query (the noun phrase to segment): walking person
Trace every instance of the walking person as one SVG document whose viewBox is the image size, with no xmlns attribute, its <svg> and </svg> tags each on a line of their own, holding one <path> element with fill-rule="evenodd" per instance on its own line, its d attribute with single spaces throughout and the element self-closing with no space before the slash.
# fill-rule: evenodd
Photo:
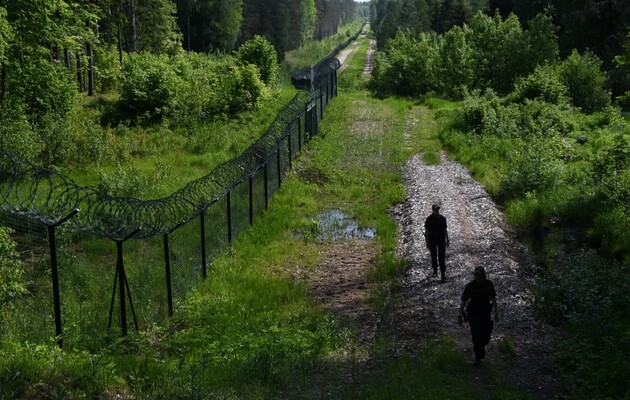
<svg viewBox="0 0 630 400">
<path fill-rule="evenodd" d="M 498 322 L 498 313 L 496 299 L 496 293 L 493 282 L 487 279 L 484 267 L 479 266 L 474 269 L 474 280 L 466 284 L 462 295 L 458 318 L 458 322 L 460 327 L 467 318 L 470 327 L 474 352 L 474 365 L 479 365 L 482 359 L 484 359 L 486 354 L 485 347 L 490 341 L 492 331 L 495 322 Z M 491 312 L 494 312 L 494 319 L 491 319 Z"/>
<path fill-rule="evenodd" d="M 442 283 L 446 280 L 445 272 L 446 268 L 445 255 L 446 248 L 450 245 L 447 228 L 446 218 L 439 213 L 440 209 L 440 204 L 432 204 L 432 214 L 427 217 L 424 225 L 425 229 L 424 234 L 426 246 L 428 247 L 431 257 L 431 263 L 433 270 L 433 276 L 436 278 L 437 274 L 438 264 L 440 269 Z"/>
</svg>

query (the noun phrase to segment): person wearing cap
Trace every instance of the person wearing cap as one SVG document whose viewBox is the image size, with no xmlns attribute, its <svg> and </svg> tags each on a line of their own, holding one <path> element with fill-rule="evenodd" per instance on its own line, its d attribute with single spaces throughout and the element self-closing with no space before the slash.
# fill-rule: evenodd
<svg viewBox="0 0 630 400">
<path fill-rule="evenodd" d="M 438 262 L 441 273 L 441 281 L 445 281 L 446 278 L 445 273 L 446 268 L 445 257 L 445 250 L 450 244 L 448 235 L 446 218 L 439 213 L 440 209 L 440 204 L 432 204 L 432 214 L 427 217 L 424 225 L 425 229 L 424 234 L 426 246 L 427 246 L 430 252 L 433 271 L 433 276 L 437 276 Z"/>
<path fill-rule="evenodd" d="M 498 313 L 496 299 L 496 293 L 493 282 L 487 279 L 484 267 L 479 266 L 474 269 L 474 280 L 466 284 L 462 295 L 458 318 L 459 325 L 461 326 L 467 317 L 470 327 L 475 358 L 474 365 L 479 365 L 481 361 L 486 356 L 485 347 L 489 342 L 493 328 L 493 319 L 491 319 L 491 314 L 494 310 L 494 322 L 498 322 Z M 466 308 L 466 314 L 463 313 Z"/>
</svg>

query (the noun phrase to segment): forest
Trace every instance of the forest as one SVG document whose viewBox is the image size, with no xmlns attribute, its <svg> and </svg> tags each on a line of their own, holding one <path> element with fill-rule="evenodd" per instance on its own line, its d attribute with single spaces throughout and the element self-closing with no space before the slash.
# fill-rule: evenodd
<svg viewBox="0 0 630 400">
<path fill-rule="evenodd" d="M 369 30 L 338 74 L 338 91 L 321 122 L 322 137 L 315 139 L 278 190 L 269 209 L 224 251 L 217 251 L 204 282 L 184 278 L 173 316 L 166 316 L 162 290 L 163 238 L 125 243 L 125 260 L 137 307 L 146 317 L 124 338 L 106 320 L 116 262 L 112 240 L 60 229 L 58 237 L 60 260 L 65 349 L 57 347 L 51 304 L 49 239 L 0 225 L 0 398 L 385 398 L 532 399 L 530 395 L 501 381 L 495 372 L 484 371 L 489 387 L 477 389 L 449 338 L 427 344 L 416 356 L 392 357 L 387 336 L 378 337 L 370 348 L 331 314 L 317 307 L 300 277 L 312 273 L 329 243 L 319 239 L 318 212 L 327 207 L 353 210 L 361 224 L 378 231 L 368 272 L 369 301 L 379 314 L 388 315 L 390 296 L 406 266 L 396 255 L 396 229 L 386 210 L 405 199 L 399 172 L 401 159 L 423 150 L 428 163 L 437 162 L 438 148 L 465 166 L 501 207 L 509 224 L 530 249 L 536 265 L 531 305 L 540 319 L 560 332 L 551 361 L 557 368 L 565 399 L 629 398 L 630 346 L 630 116 L 630 2 L 619 0 L 251 0 L 0 0 L 0 154 L 46 169 L 104 197 L 149 203 L 165 198 L 247 151 L 301 94 L 291 84 L 290 72 L 316 64 L 369 23 Z M 335 136 L 371 125 L 374 115 L 348 117 L 364 106 L 381 115 L 378 138 L 350 145 Z M 437 131 L 431 139 L 399 125 L 413 110 L 427 116 L 422 129 Z M 376 43 L 370 78 L 362 75 L 371 39 Z M 171 250 L 173 262 L 195 264 L 197 255 Z M 189 235 L 174 236 L 172 246 L 193 241 Z M 500 343 L 509 359 L 514 344 L 506 339 Z M 370 168 L 350 171 L 357 159 L 366 162 Z M 4 171 L 3 188 L 10 194 L 10 172 Z M 210 236 L 225 229 L 209 223 Z M 411 135 L 412 147 L 398 148 Z"/>
</svg>

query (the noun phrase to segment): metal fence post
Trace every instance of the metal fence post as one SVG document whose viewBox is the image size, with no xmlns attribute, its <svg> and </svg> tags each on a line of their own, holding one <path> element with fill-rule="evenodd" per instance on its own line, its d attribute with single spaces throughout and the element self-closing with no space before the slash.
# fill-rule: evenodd
<svg viewBox="0 0 630 400">
<path fill-rule="evenodd" d="M 53 303 L 55 319 L 55 332 L 57 339 L 57 343 L 60 348 L 63 348 L 63 340 L 61 336 L 63 335 L 63 330 L 61 316 L 61 307 L 60 298 L 59 279 L 57 257 L 56 232 L 57 227 L 78 213 L 79 209 L 75 209 L 68 215 L 52 225 L 47 225 L 47 229 L 48 233 L 50 250 L 51 276 L 53 288 Z"/>
<path fill-rule="evenodd" d="M 110 310 L 108 330 L 111 326 L 113 311 L 113 306 L 116 288 L 116 280 L 118 279 L 121 321 L 121 331 L 123 336 L 127 335 L 126 305 L 125 294 L 125 288 L 127 292 L 136 330 L 139 330 L 135 311 L 124 267 L 123 250 L 123 243 L 132 237 L 142 229 L 138 228 L 123 239 L 116 240 L 117 250 L 117 265 L 112 296 L 112 300 L 110 304 Z"/>
</svg>

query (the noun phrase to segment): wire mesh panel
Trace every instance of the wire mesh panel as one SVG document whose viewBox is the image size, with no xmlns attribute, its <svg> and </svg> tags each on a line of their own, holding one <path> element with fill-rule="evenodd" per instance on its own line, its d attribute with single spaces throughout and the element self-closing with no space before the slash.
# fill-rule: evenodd
<svg viewBox="0 0 630 400">
<path fill-rule="evenodd" d="M 289 125 L 290 143 L 291 159 L 294 159 L 299 152 L 301 147 L 300 140 L 301 139 L 298 131 L 299 127 L 299 122 L 297 118 Z"/>
<path fill-rule="evenodd" d="M 58 247 L 57 256 L 59 275 L 62 323 L 64 334 L 64 348 L 81 347 L 98 348 L 106 337 L 107 331 L 111 300 L 116 269 L 116 247 L 115 242 L 98 236 L 81 233 L 74 233 L 58 227 L 56 234 Z M 112 328 L 116 329 L 120 321 L 118 314 L 114 309 Z M 49 313 L 53 312 L 51 303 Z M 54 330 L 54 322 L 50 327 Z"/>
<path fill-rule="evenodd" d="M 229 245 L 229 236 L 227 216 L 227 196 L 223 196 L 223 197 L 211 205 L 205 212 L 205 234 L 206 252 L 208 256 L 208 265 L 210 265 L 216 256 Z"/>
<path fill-rule="evenodd" d="M 278 158 L 277 154 L 269 159 L 267 163 L 267 178 L 268 196 L 270 197 L 277 191 L 279 187 L 278 170 Z"/>
<path fill-rule="evenodd" d="M 12 233 L 11 237 L 18 245 L 18 255 L 0 254 L 2 261 L 10 271 L 12 278 L 25 289 L 25 292 L 17 293 L 0 304 L 0 337 L 12 336 L 23 341 L 36 342 L 48 341 L 55 336 L 55 329 L 53 313 L 53 302 L 49 263 L 49 250 L 46 235 L 30 233 L 25 229 L 19 229 L 19 226 L 13 225 L 17 230 Z M 2 275 L 1 279 L 8 279 Z"/>
<path fill-rule="evenodd" d="M 232 237 L 235 237 L 250 226 L 250 188 L 249 179 L 246 179 L 231 189 L 230 198 L 230 207 L 231 219 Z"/>
<path fill-rule="evenodd" d="M 252 197 L 253 205 L 252 203 L 253 213 L 254 219 L 261 214 L 266 209 L 265 188 L 265 169 L 261 167 L 255 174 L 252 178 Z"/>
<path fill-rule="evenodd" d="M 161 237 L 154 237 L 149 239 L 139 240 L 127 240 L 123 246 L 124 266 L 128 285 L 129 307 L 133 306 L 132 312 L 127 312 L 130 324 L 134 316 L 132 315 L 134 311 L 140 330 L 152 322 L 159 322 L 168 316 L 167 288 L 166 283 L 165 263 L 163 249 L 163 242 Z"/>
<path fill-rule="evenodd" d="M 280 168 L 279 168 L 281 179 L 285 175 L 289 168 L 289 157 L 288 138 L 288 134 L 285 138 L 280 141 L 279 148 L 279 156 Z"/>
<path fill-rule="evenodd" d="M 183 299 L 187 291 L 202 279 L 202 254 L 201 217 L 199 216 L 178 228 L 169 235 L 166 244 L 168 248 L 172 294 L 173 301 L 175 304 Z M 166 271 L 167 265 L 163 262 L 163 266 Z M 163 247 L 165 242 L 163 237 Z"/>
</svg>

